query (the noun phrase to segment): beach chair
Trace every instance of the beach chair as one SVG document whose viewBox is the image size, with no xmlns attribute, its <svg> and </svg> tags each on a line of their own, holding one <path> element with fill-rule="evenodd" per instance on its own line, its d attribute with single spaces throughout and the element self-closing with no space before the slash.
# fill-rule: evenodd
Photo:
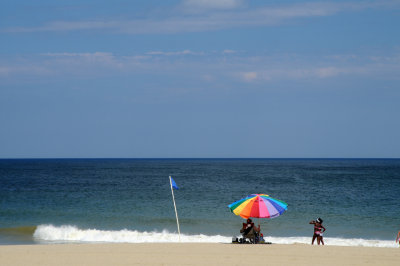
<svg viewBox="0 0 400 266">
<path fill-rule="evenodd" d="M 254 228 L 255 228 L 253 223 L 251 229 L 246 229 L 247 224 L 245 223 L 243 223 L 243 226 L 241 230 L 240 229 L 240 233 L 242 233 L 243 241 L 243 243 L 247 243 L 247 241 L 248 239 L 251 244 L 257 244 L 258 234 Z"/>
</svg>

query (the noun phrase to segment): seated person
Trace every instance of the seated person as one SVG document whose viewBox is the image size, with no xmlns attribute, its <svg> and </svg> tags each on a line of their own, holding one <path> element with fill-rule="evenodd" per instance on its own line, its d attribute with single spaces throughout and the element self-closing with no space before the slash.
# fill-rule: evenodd
<svg viewBox="0 0 400 266">
<path fill-rule="evenodd" d="M 254 242 L 255 244 L 257 235 L 260 231 L 260 226 L 256 227 L 250 218 L 248 218 L 247 221 L 247 223 L 243 223 L 243 226 L 241 230 L 240 229 L 240 233 L 242 233 L 244 239 L 248 238 L 253 244 Z"/>
<path fill-rule="evenodd" d="M 259 240 L 259 242 L 264 243 L 265 241 L 262 233 L 260 233 Z"/>
</svg>

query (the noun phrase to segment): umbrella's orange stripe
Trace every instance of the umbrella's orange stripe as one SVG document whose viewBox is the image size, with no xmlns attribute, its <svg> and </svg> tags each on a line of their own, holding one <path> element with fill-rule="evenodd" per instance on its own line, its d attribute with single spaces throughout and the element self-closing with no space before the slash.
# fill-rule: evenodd
<svg viewBox="0 0 400 266">
<path fill-rule="evenodd" d="M 254 198 L 250 200 L 248 204 L 244 207 L 240 214 L 241 217 L 247 218 L 251 216 L 251 211 L 253 207 L 254 202 Z"/>
<path fill-rule="evenodd" d="M 233 212 L 235 215 L 239 215 L 242 216 L 243 211 L 249 204 L 251 200 L 252 202 L 253 198 L 252 198 L 250 199 L 249 199 L 243 202 L 243 203 L 233 210 Z M 250 205 L 252 205 L 251 203 Z"/>
</svg>

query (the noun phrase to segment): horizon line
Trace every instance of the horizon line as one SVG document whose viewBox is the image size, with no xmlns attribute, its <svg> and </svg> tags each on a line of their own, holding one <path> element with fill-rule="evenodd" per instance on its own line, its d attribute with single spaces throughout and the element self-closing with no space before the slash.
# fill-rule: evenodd
<svg viewBox="0 0 400 266">
<path fill-rule="evenodd" d="M 338 160 L 342 159 L 349 160 L 395 160 L 400 159 L 400 157 L 19 157 L 12 157 L 8 158 L 0 158 L 0 160 L 105 160 L 103 159 L 112 160 L 168 160 L 229 160 L 305 160 Z"/>
</svg>

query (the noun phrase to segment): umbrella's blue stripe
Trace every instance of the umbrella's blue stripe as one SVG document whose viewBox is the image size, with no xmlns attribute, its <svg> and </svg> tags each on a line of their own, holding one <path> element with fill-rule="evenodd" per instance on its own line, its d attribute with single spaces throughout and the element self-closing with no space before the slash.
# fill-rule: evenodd
<svg viewBox="0 0 400 266">
<path fill-rule="evenodd" d="M 281 202 L 273 200 L 274 201 L 270 201 L 273 202 L 274 206 L 276 203 L 276 206 L 278 206 L 284 209 L 287 209 L 287 204 L 284 204 Z"/>
<path fill-rule="evenodd" d="M 280 205 L 278 202 L 274 201 L 270 201 L 270 202 L 276 209 L 279 213 L 280 214 L 281 214 L 287 209 L 287 205 L 285 206 Z"/>
<path fill-rule="evenodd" d="M 287 204 L 283 202 L 270 197 L 262 196 L 261 197 L 263 198 L 280 206 L 286 210 L 287 208 Z"/>
<path fill-rule="evenodd" d="M 284 212 L 287 208 L 287 204 L 286 204 L 282 202 L 277 200 L 270 197 L 262 196 L 263 199 L 267 201 L 276 209 L 277 213 L 271 215 L 271 218 L 277 217 L 278 216 Z"/>
</svg>

